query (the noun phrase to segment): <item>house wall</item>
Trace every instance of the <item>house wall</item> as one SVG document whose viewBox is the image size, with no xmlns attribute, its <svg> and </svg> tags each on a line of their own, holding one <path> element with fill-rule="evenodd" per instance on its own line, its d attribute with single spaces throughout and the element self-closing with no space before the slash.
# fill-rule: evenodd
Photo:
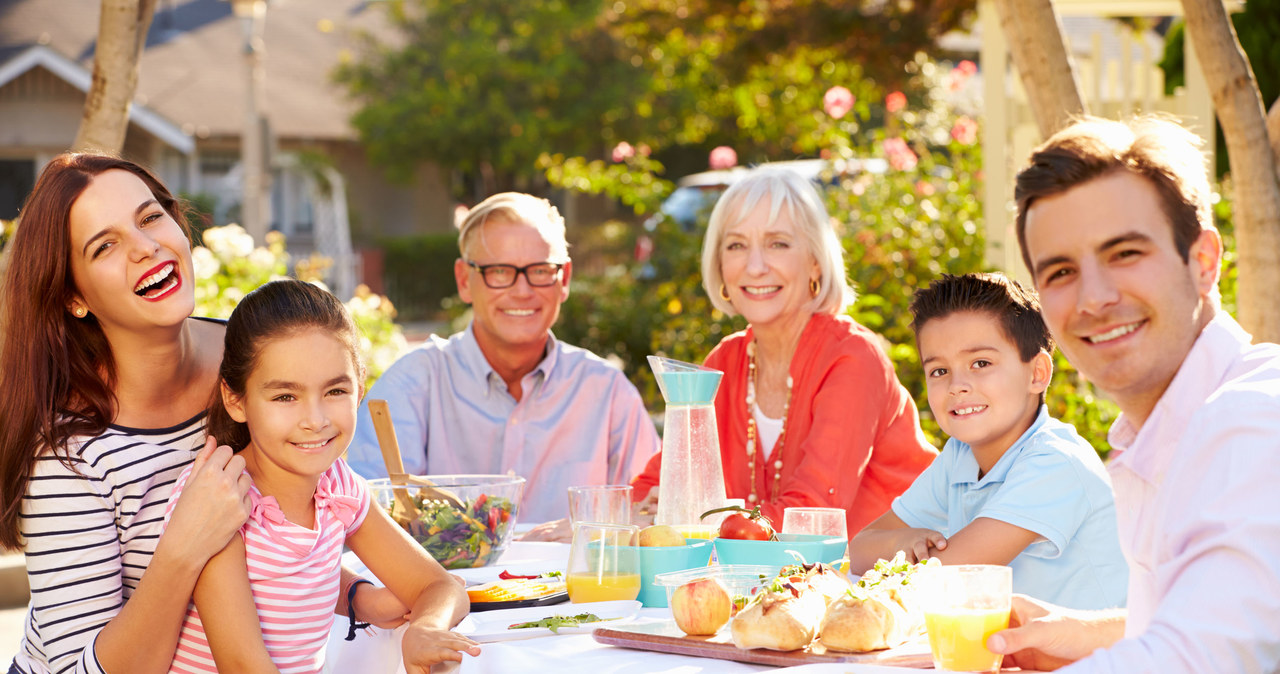
<svg viewBox="0 0 1280 674">
<path fill-rule="evenodd" d="M 362 148 L 354 142 L 331 145 L 326 149 L 347 181 L 348 200 L 352 217 L 352 239 L 357 248 L 374 246 L 379 238 L 451 231 L 456 200 L 449 194 L 447 174 L 434 165 L 419 168 L 407 184 L 399 184 L 391 181 L 383 170 L 370 164 Z"/>
<path fill-rule="evenodd" d="M 83 93 L 41 68 L 36 68 L 23 74 L 0 88 L 0 155 L 41 158 L 41 165 L 51 156 L 66 149 L 73 141 L 81 119 L 84 99 Z"/>
</svg>

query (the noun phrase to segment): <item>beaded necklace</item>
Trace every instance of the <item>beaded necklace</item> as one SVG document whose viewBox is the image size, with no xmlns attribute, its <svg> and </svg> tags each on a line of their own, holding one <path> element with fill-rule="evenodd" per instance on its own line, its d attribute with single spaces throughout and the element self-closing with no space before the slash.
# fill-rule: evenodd
<svg viewBox="0 0 1280 674">
<path fill-rule="evenodd" d="M 754 504 L 759 500 L 756 491 L 755 455 L 759 436 L 754 415 L 754 408 L 756 403 L 755 390 L 757 370 L 755 360 L 755 344 L 754 340 L 747 344 L 748 371 L 746 401 L 747 413 L 747 438 L 746 443 L 747 465 L 750 476 L 750 490 L 747 500 L 749 505 Z M 788 373 L 786 381 L 787 393 L 782 419 L 781 430 L 775 446 L 778 450 L 777 459 L 773 462 L 774 476 L 773 493 L 776 498 L 780 489 L 781 473 L 783 465 L 781 451 L 786 435 L 787 419 L 793 384 L 792 376 Z M 761 446 L 762 470 L 767 471 L 767 450 Z"/>
</svg>

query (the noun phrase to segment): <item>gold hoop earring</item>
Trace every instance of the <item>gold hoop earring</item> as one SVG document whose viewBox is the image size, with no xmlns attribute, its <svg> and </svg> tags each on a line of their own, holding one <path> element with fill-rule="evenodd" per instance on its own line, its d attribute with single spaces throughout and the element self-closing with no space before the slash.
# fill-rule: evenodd
<svg viewBox="0 0 1280 674">
<path fill-rule="evenodd" d="M 73 309 L 73 315 L 78 318 L 82 319 L 86 317 L 87 313 L 87 309 L 82 306 L 78 306 Z"/>
<path fill-rule="evenodd" d="M 811 292 L 811 296 L 816 297 L 819 293 L 821 289 L 820 283 L 818 279 L 811 279 L 809 286 Z"/>
<path fill-rule="evenodd" d="M 727 291 L 725 284 L 720 284 L 719 293 L 721 298 L 726 301 L 732 301 Z"/>
</svg>

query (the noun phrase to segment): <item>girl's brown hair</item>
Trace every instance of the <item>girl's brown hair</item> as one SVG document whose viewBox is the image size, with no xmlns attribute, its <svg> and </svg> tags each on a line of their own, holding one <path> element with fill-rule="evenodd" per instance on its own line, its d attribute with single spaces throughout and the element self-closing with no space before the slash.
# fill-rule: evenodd
<svg viewBox="0 0 1280 674">
<path fill-rule="evenodd" d="M 220 389 L 224 385 L 237 397 L 245 396 L 247 380 L 256 367 L 259 355 L 269 341 L 308 329 L 318 329 L 341 340 L 347 348 L 356 371 L 358 385 L 364 380 L 364 367 L 359 351 L 359 332 L 345 306 L 329 292 L 315 285 L 293 279 L 282 279 L 267 283 L 246 295 L 235 308 L 227 324 L 220 374 L 221 386 L 214 392 L 209 405 L 208 433 L 220 444 L 227 445 L 236 451 L 244 449 L 251 440 L 247 424 L 235 421 L 225 409 Z"/>
<path fill-rule="evenodd" d="M 94 316 L 77 319 L 67 309 L 76 291 L 71 272 L 70 213 L 72 206 L 96 176 L 111 170 L 129 171 L 143 181 L 166 212 L 190 235 L 182 205 L 152 173 L 138 164 L 108 155 L 66 153 L 54 158 L 43 170 L 20 212 L 19 226 L 8 246 L 11 256 L 1 292 L 3 344 L 0 348 L 0 469 L 0 548 L 16 548 L 21 545 L 19 515 L 35 459 L 48 449 L 69 463 L 66 447 L 71 436 L 101 434 L 115 416 L 115 366 L 110 346 Z"/>
</svg>

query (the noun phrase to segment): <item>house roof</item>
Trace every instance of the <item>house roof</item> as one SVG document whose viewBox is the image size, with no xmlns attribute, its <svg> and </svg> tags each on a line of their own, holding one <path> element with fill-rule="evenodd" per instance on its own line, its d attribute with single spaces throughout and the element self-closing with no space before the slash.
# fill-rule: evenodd
<svg viewBox="0 0 1280 674">
<path fill-rule="evenodd" d="M 0 86 L 7 84 L 33 68 L 42 67 L 87 95 L 92 76 L 90 71 L 47 46 L 36 44 L 16 52 L 0 54 Z M 135 102 L 130 111 L 131 121 L 179 151 L 188 154 L 196 148 L 192 137 L 177 126 L 146 106 Z"/>
<path fill-rule="evenodd" d="M 158 0 L 142 61 L 135 101 L 190 136 L 238 136 L 243 125 L 243 105 L 247 78 L 243 58 L 243 29 L 227 0 Z M 265 47 L 265 99 L 263 108 L 277 137 L 328 140 L 354 139 L 357 135 L 348 120 L 356 108 L 330 76 L 339 60 L 354 53 L 358 31 L 390 37 L 384 10 L 376 0 L 272 0 L 266 13 L 263 35 Z M 28 53 L 32 45 L 42 45 L 91 73 L 101 0 L 0 0 L 0 67 Z"/>
</svg>

